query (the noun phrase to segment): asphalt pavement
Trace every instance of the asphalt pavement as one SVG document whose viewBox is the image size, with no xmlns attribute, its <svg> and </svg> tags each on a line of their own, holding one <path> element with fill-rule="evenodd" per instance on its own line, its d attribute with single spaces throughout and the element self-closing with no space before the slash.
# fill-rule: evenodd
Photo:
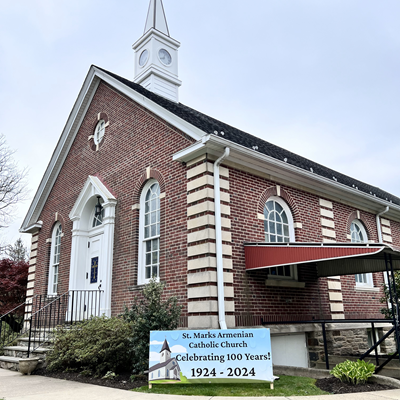
<svg viewBox="0 0 400 400">
<path fill-rule="evenodd" d="M 18 372 L 0 369 L 0 400 L 103 400 L 170 400 L 174 399 L 181 400 L 208 400 L 212 399 L 219 400 L 238 399 L 236 397 L 190 396 L 162 395 L 158 394 L 146 394 L 76 382 L 57 379 L 34 375 L 23 375 Z M 337 395 L 309 396 L 271 397 L 243 397 L 240 399 L 255 400 L 265 399 L 274 400 L 304 400 L 308 399 L 313 400 L 391 400 L 400 400 L 400 389 L 393 390 L 353 394 Z"/>
</svg>

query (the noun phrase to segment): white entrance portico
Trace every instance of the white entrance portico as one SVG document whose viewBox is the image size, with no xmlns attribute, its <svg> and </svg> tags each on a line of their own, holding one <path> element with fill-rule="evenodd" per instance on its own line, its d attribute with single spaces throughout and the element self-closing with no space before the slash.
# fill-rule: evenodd
<svg viewBox="0 0 400 400">
<path fill-rule="evenodd" d="M 111 316 L 112 265 L 113 261 L 113 251 L 116 199 L 100 180 L 98 177 L 89 176 L 68 217 L 73 221 L 69 289 L 73 291 L 80 290 L 102 290 L 100 301 L 100 308 L 96 303 L 97 299 L 85 299 L 84 312 L 94 314 L 92 308 L 100 309 L 100 315 Z M 103 208 L 101 215 L 95 217 L 95 206 L 99 200 Z"/>
</svg>

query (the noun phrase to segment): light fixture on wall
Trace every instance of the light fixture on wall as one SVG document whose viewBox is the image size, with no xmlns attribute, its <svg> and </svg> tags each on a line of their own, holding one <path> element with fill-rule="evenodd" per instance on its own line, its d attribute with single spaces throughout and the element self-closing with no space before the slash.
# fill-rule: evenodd
<svg viewBox="0 0 400 400">
<path fill-rule="evenodd" d="M 95 206 L 95 217 L 97 217 L 101 215 L 103 208 L 100 202 L 100 196 L 97 196 L 98 202 Z"/>
</svg>

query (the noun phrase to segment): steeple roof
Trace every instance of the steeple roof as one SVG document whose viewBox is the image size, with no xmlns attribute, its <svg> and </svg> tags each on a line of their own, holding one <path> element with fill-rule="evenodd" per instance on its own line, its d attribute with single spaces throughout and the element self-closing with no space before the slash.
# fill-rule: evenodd
<svg viewBox="0 0 400 400">
<path fill-rule="evenodd" d="M 144 31 L 144 35 L 148 31 L 153 28 L 163 33 L 168 36 L 170 36 L 163 6 L 162 0 L 151 0 L 150 3 L 146 23 Z"/>
<path fill-rule="evenodd" d="M 161 350 L 160 353 L 164 351 L 165 350 L 166 350 L 170 352 L 171 352 L 171 351 L 168 344 L 167 340 L 165 339 Z"/>
</svg>

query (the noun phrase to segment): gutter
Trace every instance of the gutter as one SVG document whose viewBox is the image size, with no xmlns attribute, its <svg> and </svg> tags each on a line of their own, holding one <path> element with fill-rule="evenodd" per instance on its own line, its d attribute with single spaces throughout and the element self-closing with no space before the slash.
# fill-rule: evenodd
<svg viewBox="0 0 400 400">
<path fill-rule="evenodd" d="M 19 232 L 22 233 L 28 233 L 32 234 L 34 231 L 39 230 L 41 229 L 43 225 L 43 221 L 37 221 L 37 222 L 25 228 L 23 228 L 19 229 Z"/>
<path fill-rule="evenodd" d="M 219 168 L 222 161 L 230 155 L 230 147 L 225 147 L 224 154 L 217 159 L 214 163 L 214 191 L 215 213 L 215 225 L 216 247 L 217 280 L 218 306 L 218 313 L 220 329 L 225 330 L 227 329 L 225 318 L 225 308 L 224 285 L 223 262 L 222 232 L 221 215 L 220 188 L 220 172 Z"/>
<path fill-rule="evenodd" d="M 328 196 L 336 201 L 350 203 L 360 208 L 360 202 L 362 207 L 372 213 L 378 212 L 379 208 L 389 206 L 390 219 L 400 220 L 400 205 L 395 204 L 383 199 L 314 173 L 264 154 L 254 150 L 230 141 L 222 137 L 211 135 L 203 136 L 202 140 L 187 148 L 174 154 L 173 160 L 182 162 L 186 162 L 190 159 L 206 153 L 215 155 L 220 154 L 221 149 L 228 146 L 231 151 L 229 162 L 241 166 L 245 166 L 257 171 L 271 175 L 276 179 L 281 179 L 286 181 L 288 185 L 293 185 L 302 186 L 302 190 L 306 188 Z"/>
</svg>

